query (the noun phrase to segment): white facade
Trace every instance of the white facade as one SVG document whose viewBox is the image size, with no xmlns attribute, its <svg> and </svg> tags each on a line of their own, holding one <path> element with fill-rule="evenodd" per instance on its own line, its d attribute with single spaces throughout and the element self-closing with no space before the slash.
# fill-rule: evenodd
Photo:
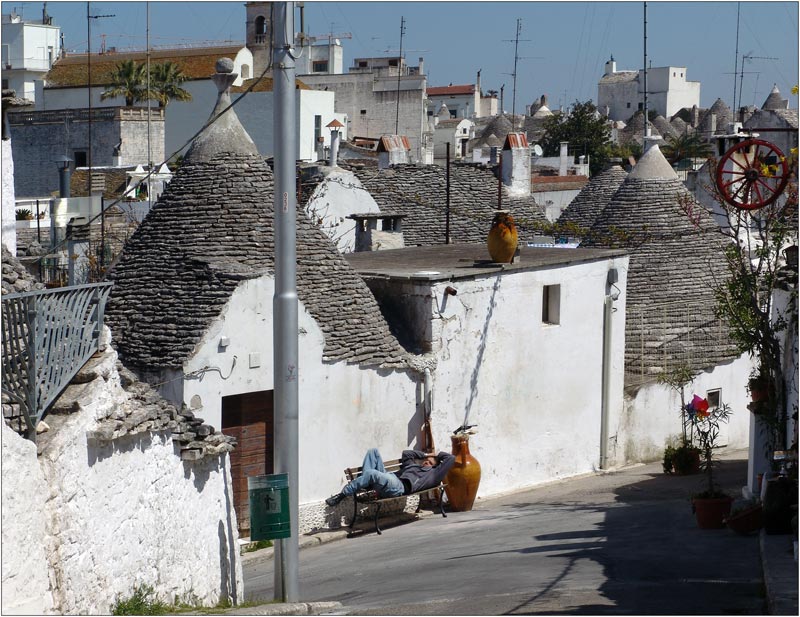
<svg viewBox="0 0 800 617">
<path fill-rule="evenodd" d="M 434 153 L 434 158 L 443 161 L 446 157 L 447 144 L 450 143 L 450 156 L 451 160 L 459 160 L 466 159 L 468 155 L 468 142 L 475 137 L 475 122 L 466 118 L 457 118 L 452 120 L 445 120 L 436 122 L 433 133 Z"/>
<path fill-rule="evenodd" d="M 43 14 L 43 19 L 38 22 L 26 21 L 16 14 L 2 14 L 2 31 L 0 39 L 2 40 L 2 89 L 14 89 L 18 97 L 35 100 L 35 82 L 44 76 L 61 53 L 60 28 L 49 23 L 52 19 Z"/>
<path fill-rule="evenodd" d="M 647 72 L 648 110 L 653 111 L 669 119 L 681 109 L 700 105 L 700 82 L 688 81 L 686 67 L 669 67 L 649 68 Z M 598 110 L 608 109 L 608 117 L 612 120 L 628 121 L 635 112 L 643 108 L 644 70 L 616 71 L 616 62 L 612 59 L 605 64 L 605 73 L 598 83 Z"/>
<path fill-rule="evenodd" d="M 333 37 L 326 43 L 300 46 L 300 35 L 297 38 L 300 55 L 296 62 L 296 74 L 301 77 L 306 74 L 343 74 L 343 50 L 341 42 Z"/>
<path fill-rule="evenodd" d="M 49 417 L 50 431 L 38 438 L 48 444 L 37 458 L 36 447 L 3 426 L 3 526 L 3 614 L 109 614 L 116 599 L 130 597 L 136 585 L 151 585 L 159 598 L 168 603 L 195 598 L 203 605 L 214 606 L 227 595 L 241 601 L 244 592 L 232 501 L 230 467 L 225 453 L 192 463 L 182 461 L 168 433 L 139 432 L 102 445 L 86 437 L 107 416 L 137 408 L 122 387 L 116 368 L 117 354 L 108 346 L 97 372 L 102 376 L 89 384 L 78 400 L 78 410 L 70 415 Z"/>
<path fill-rule="evenodd" d="M 324 338 L 320 327 L 301 304 L 298 311 L 299 339 L 299 426 L 301 471 L 299 501 L 301 505 L 313 504 L 300 522 L 301 533 L 332 525 L 326 520 L 323 499 L 340 488 L 344 482 L 343 469 L 360 462 L 367 448 L 376 447 L 387 453 L 417 446 L 418 435 L 409 429 L 409 420 L 420 412 L 417 401 L 417 378 L 412 371 L 378 371 L 344 363 L 322 362 Z M 221 397 L 245 393 L 274 390 L 272 344 L 274 279 L 269 275 L 240 284 L 234 292 L 221 316 L 209 327 L 191 359 L 184 366 L 184 375 L 208 367 L 218 367 L 219 371 L 204 372 L 202 379 L 189 378 L 165 384 L 162 391 L 168 399 L 186 402 L 210 425 L 221 427 Z M 228 337 L 230 343 L 222 349 L 219 344 L 222 336 Z"/>
</svg>

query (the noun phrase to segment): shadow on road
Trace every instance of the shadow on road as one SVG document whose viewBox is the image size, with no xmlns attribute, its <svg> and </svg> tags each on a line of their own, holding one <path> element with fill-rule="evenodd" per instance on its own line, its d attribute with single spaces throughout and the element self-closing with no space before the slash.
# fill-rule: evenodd
<svg viewBox="0 0 800 617">
<path fill-rule="evenodd" d="M 674 476 L 653 472 L 646 480 L 616 488 L 615 503 L 603 508 L 606 513 L 597 529 L 534 536 L 539 545 L 515 550 L 519 553 L 548 553 L 547 558 L 558 558 L 559 568 L 544 589 L 504 614 L 531 614 L 545 612 L 549 614 L 765 614 L 765 606 L 761 579 L 757 536 L 739 536 L 728 530 L 699 530 L 693 517 L 690 501 L 691 494 L 702 490 L 703 476 Z M 596 590 L 586 590 L 587 594 L 559 592 L 577 569 L 585 569 L 588 561 L 602 566 L 605 582 Z M 719 462 L 717 477 L 721 486 L 733 496 L 738 496 L 746 478 L 747 464 L 746 460 L 725 460 Z M 582 509 L 575 504 L 553 503 L 515 504 L 514 507 L 553 507 L 566 510 Z"/>
</svg>

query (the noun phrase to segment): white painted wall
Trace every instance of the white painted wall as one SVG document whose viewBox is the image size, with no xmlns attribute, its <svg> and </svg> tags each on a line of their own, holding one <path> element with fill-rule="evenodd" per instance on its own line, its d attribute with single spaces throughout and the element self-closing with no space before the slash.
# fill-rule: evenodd
<svg viewBox="0 0 800 617">
<path fill-rule="evenodd" d="M 300 503 L 303 507 L 304 517 L 300 522 L 301 534 L 318 527 L 341 524 L 325 508 L 323 499 L 338 491 L 345 482 L 344 469 L 360 463 L 367 448 L 377 447 L 389 458 L 397 458 L 403 449 L 416 445 L 422 425 L 422 412 L 418 400 L 417 378 L 410 372 L 370 369 L 344 363 L 324 363 L 322 356 L 324 340 L 322 331 L 301 304 L 299 308 L 299 367 Z M 206 372 L 199 378 L 184 380 L 182 394 L 174 389 L 170 396 L 180 396 L 190 407 L 193 401 L 202 403 L 202 409 L 197 412 L 209 425 L 221 427 L 221 397 L 274 388 L 272 340 L 272 301 L 275 281 L 270 275 L 257 279 L 244 282 L 237 287 L 223 313 L 210 327 L 184 369 L 186 373 L 207 367 L 220 368 Z M 260 366 L 250 369 L 250 356 L 260 353 Z M 230 344 L 221 352 L 219 345 L 220 336 L 230 337 Z"/>
<path fill-rule="evenodd" d="M 355 245 L 355 221 L 346 217 L 351 214 L 361 214 L 381 211 L 378 204 L 353 173 L 339 168 L 322 168 L 327 177 L 316 188 L 306 206 L 306 211 L 313 220 L 323 219 L 319 226 L 334 242 L 341 253 L 353 252 Z"/>
<path fill-rule="evenodd" d="M 33 615 L 51 613 L 53 601 L 48 574 L 48 566 L 45 550 L 47 512 L 46 503 L 50 490 L 37 461 L 36 445 L 18 435 L 2 421 L 2 432 L 2 615 L 21 614 Z"/>
<path fill-rule="evenodd" d="M 2 242 L 8 249 L 12 255 L 16 255 L 16 232 L 15 209 L 14 168 L 13 163 L 11 142 L 10 138 L 1 140 L 2 150 L 0 157 L 2 168 Z"/>
<path fill-rule="evenodd" d="M 612 267 L 619 269 L 619 287 L 625 290 L 627 257 L 620 258 L 528 272 L 508 273 L 495 277 L 436 284 L 431 289 L 433 304 L 433 346 L 438 365 L 433 375 L 433 428 L 437 448 L 451 450 L 449 434 L 463 423 L 468 411 L 468 424 L 478 425 L 469 447 L 483 468 L 479 498 L 598 469 L 600 449 L 603 302 L 607 272 Z M 616 303 L 612 333 L 611 408 L 621 408 L 624 335 L 624 293 Z M 561 284 L 561 325 L 542 324 L 542 287 Z M 458 289 L 457 296 L 445 296 L 444 289 L 449 284 Z"/>
<path fill-rule="evenodd" d="M 616 466 L 642 461 L 653 461 L 661 458 L 668 438 L 681 436 L 680 396 L 678 392 L 666 385 L 654 383 L 642 387 L 632 396 L 626 396 L 622 412 L 609 427 L 614 445 L 610 455 Z M 721 389 L 721 401 L 730 405 L 733 412 L 729 423 L 722 425 L 718 444 L 725 445 L 730 449 L 739 449 L 748 447 L 750 428 L 750 413 L 747 408 L 749 401 L 746 386 L 752 363 L 748 356 L 743 356 L 730 363 L 718 366 L 708 372 L 701 373 L 685 390 L 687 403 L 695 393 L 705 398 L 709 390 Z"/>
<path fill-rule="evenodd" d="M 136 585 L 149 584 L 166 603 L 195 596 L 203 605 L 214 606 L 227 592 L 240 601 L 244 595 L 227 456 L 213 457 L 194 463 L 182 462 L 168 434 L 145 431 L 104 445 L 87 439 L 87 432 L 95 427 L 96 421 L 135 405 L 121 388 L 116 368 L 117 354 L 109 347 L 98 370 L 104 378 L 96 379 L 79 399 L 79 411 L 69 415 L 50 418 L 51 430 L 37 464 L 36 458 L 17 456 L 14 449 L 7 449 L 5 429 L 3 435 L 3 489 L 5 498 L 6 476 L 27 482 L 32 488 L 10 514 L 3 500 L 3 607 L 34 603 L 32 592 L 45 592 L 39 603 L 49 602 L 41 577 L 33 577 L 30 594 L 7 596 L 6 571 L 27 572 L 30 567 L 39 567 L 38 546 L 45 550 L 53 586 L 53 614 L 108 614 L 115 599 L 129 597 Z M 21 524 L 31 522 L 31 531 L 6 545 L 6 523 L 11 520 L 13 533 L 17 517 Z M 41 515 L 45 517 L 46 539 L 24 544 L 24 550 L 13 551 L 14 541 L 35 540 Z M 48 489 L 41 490 L 36 469 Z"/>
</svg>

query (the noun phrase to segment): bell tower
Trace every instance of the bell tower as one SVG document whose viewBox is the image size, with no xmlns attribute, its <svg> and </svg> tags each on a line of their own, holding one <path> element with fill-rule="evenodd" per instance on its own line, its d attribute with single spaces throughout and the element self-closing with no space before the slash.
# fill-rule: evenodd
<svg viewBox="0 0 800 617">
<path fill-rule="evenodd" d="M 253 77 L 259 77 L 268 64 L 271 52 L 272 29 L 272 2 L 246 2 L 246 47 L 253 53 Z"/>
</svg>

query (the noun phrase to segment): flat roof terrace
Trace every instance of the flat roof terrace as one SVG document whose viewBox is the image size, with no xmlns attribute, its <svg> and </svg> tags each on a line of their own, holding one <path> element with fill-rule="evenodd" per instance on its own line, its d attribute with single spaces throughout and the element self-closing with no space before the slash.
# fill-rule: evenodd
<svg viewBox="0 0 800 617">
<path fill-rule="evenodd" d="M 467 279 L 504 272 L 530 271 L 558 266 L 575 265 L 627 255 L 628 251 L 619 249 L 521 247 L 518 264 L 498 264 L 491 261 L 485 244 L 454 244 L 351 253 L 344 255 L 352 267 L 364 278 L 379 278 L 436 282 L 441 281 Z"/>
</svg>

